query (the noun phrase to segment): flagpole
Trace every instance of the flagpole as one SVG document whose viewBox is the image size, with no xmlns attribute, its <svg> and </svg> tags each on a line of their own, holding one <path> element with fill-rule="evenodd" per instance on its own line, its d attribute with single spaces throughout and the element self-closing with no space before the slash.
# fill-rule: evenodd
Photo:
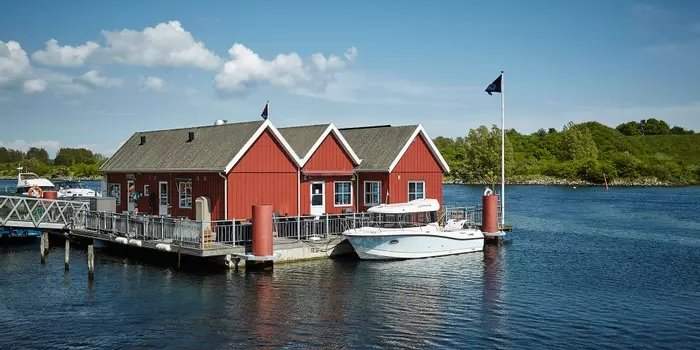
<svg viewBox="0 0 700 350">
<path fill-rule="evenodd" d="M 501 224 L 503 230 L 505 227 L 505 84 L 504 71 L 501 71 L 501 106 L 502 114 L 501 137 L 501 199 Z"/>
</svg>

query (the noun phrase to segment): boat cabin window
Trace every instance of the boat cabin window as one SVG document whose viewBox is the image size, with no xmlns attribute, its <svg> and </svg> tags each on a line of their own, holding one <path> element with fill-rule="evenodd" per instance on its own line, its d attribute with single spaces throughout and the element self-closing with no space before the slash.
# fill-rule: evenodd
<svg viewBox="0 0 700 350">
<path fill-rule="evenodd" d="M 364 181 L 364 202 L 365 206 L 370 206 L 379 205 L 381 202 L 381 181 Z"/>
<path fill-rule="evenodd" d="M 417 199 L 424 199 L 425 197 L 425 182 L 423 181 L 409 181 L 408 184 L 408 200 L 411 201 Z"/>
</svg>

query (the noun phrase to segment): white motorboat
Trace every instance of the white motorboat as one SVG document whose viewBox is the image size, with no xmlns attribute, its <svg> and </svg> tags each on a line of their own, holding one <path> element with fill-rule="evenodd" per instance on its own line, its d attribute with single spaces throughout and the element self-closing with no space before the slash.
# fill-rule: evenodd
<svg viewBox="0 0 700 350">
<path fill-rule="evenodd" d="M 437 213 L 440 207 L 439 202 L 434 199 L 419 199 L 405 203 L 385 204 L 369 208 L 368 212 L 377 219 L 362 227 L 345 231 L 343 235 L 347 238 L 360 258 L 378 260 L 423 258 L 483 251 L 484 235 L 478 228 L 463 227 L 466 221 L 456 221 L 450 220 L 441 226 L 437 221 Z"/>
<path fill-rule="evenodd" d="M 94 190 L 87 188 L 79 181 L 57 181 L 55 185 L 58 190 L 58 197 L 61 198 L 86 197 L 101 197 L 100 193 Z"/>
<path fill-rule="evenodd" d="M 48 191 L 55 191 L 55 186 L 50 180 L 43 178 L 39 177 L 37 174 L 29 172 L 21 172 L 22 168 L 19 168 L 18 178 L 16 188 L 18 194 L 36 196 L 40 196 L 41 192 Z"/>
</svg>

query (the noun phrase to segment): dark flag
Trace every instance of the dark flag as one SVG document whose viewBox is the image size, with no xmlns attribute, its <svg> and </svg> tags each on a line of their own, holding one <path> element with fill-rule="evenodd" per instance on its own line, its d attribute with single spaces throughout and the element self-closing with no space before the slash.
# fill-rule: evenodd
<svg viewBox="0 0 700 350">
<path fill-rule="evenodd" d="M 269 105 L 269 100 L 265 105 L 263 111 L 262 109 L 261 117 L 266 120 L 268 119 Z"/>
<path fill-rule="evenodd" d="M 485 90 L 489 95 L 492 95 L 492 93 L 502 93 L 502 73 L 498 78 L 491 83 Z"/>
</svg>

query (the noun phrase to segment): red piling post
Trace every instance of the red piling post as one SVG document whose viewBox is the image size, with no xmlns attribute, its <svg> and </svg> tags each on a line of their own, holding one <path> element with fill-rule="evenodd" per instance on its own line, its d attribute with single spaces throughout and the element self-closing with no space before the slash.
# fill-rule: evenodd
<svg viewBox="0 0 700 350">
<path fill-rule="evenodd" d="M 482 222 L 482 226 L 481 231 L 485 233 L 494 233 L 498 232 L 498 198 L 495 194 L 487 194 L 482 197 L 483 203 Z"/>
<path fill-rule="evenodd" d="M 253 223 L 252 232 L 253 233 L 252 240 L 252 252 L 254 256 L 262 257 L 263 256 L 273 256 L 273 226 L 272 218 L 273 209 L 271 205 L 254 205 L 252 219 Z"/>
</svg>

